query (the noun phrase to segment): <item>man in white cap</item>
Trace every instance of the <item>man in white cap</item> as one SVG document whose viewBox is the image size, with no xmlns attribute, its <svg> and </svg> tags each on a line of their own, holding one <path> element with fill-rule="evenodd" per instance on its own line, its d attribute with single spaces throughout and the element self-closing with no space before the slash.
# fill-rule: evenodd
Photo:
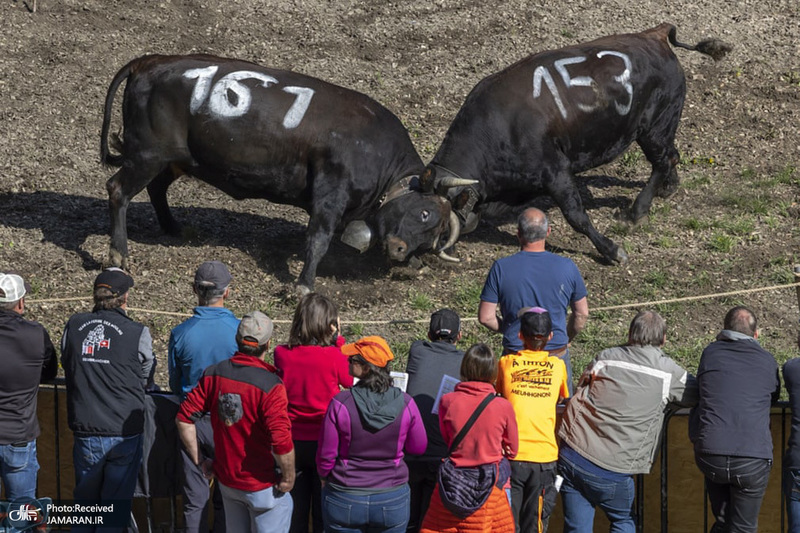
<svg viewBox="0 0 800 533">
<path fill-rule="evenodd" d="M 114 515 L 129 516 L 131 511 L 122 508 L 132 500 L 143 452 L 143 434 L 145 414 L 145 388 L 154 364 L 151 336 L 147 327 L 129 318 L 126 312 L 130 287 L 134 285 L 133 278 L 120 268 L 109 268 L 100 273 L 94 281 L 94 308 L 91 312 L 74 314 L 67 322 L 62 339 L 62 360 L 67 386 L 68 424 L 74 435 L 73 457 L 76 482 L 73 497 L 77 500 L 108 502 L 114 500 Z"/>
<path fill-rule="evenodd" d="M 243 316 L 236 335 L 238 350 L 233 357 L 207 368 L 198 383 L 182 403 L 176 420 L 181 440 L 194 464 L 200 466 L 208 479 L 214 475 L 218 480 L 225 505 L 226 527 L 231 532 L 285 533 L 289 531 L 293 506 L 290 493 L 295 481 L 295 462 L 286 390 L 274 367 L 264 361 L 273 331 L 272 321 L 263 313 L 256 311 Z M 202 455 L 198 446 L 195 424 L 206 412 L 210 413 L 215 447 L 215 456 L 213 460 Z"/>
<path fill-rule="evenodd" d="M 0 487 L 5 489 L 6 499 L 12 501 L 24 498 L 35 498 L 38 468 L 36 440 L 40 432 L 37 414 L 38 386 L 40 382 L 54 378 L 59 367 L 54 347 L 46 330 L 41 324 L 24 319 L 25 299 L 28 287 L 21 276 L 9 273 L 0 273 L 0 355 L 4 369 L 0 374 Z"/>
<path fill-rule="evenodd" d="M 192 288 L 198 302 L 191 317 L 174 328 L 170 335 L 168 351 L 169 388 L 183 399 L 194 388 L 206 368 L 231 357 L 237 351 L 236 336 L 239 320 L 224 305 L 230 294 L 231 275 L 226 265 L 219 261 L 206 261 L 197 268 Z M 184 474 L 183 495 L 184 524 L 186 533 L 195 533 L 208 530 L 208 513 L 209 485 L 201 469 L 194 465 L 187 453 L 186 449 L 181 447 L 181 456 Z M 207 412 L 195 425 L 199 446 L 205 456 L 214 458 L 214 446 L 210 418 Z M 214 533 L 225 533 L 225 516 L 218 484 L 213 491 L 214 509 Z"/>
</svg>

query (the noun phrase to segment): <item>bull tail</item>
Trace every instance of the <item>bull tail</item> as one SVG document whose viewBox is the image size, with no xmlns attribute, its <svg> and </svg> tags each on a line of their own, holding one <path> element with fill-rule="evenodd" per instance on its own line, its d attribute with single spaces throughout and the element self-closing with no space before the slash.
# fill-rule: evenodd
<svg viewBox="0 0 800 533">
<path fill-rule="evenodd" d="M 732 50 L 733 46 L 718 39 L 707 39 L 699 42 L 695 45 L 690 45 L 677 41 L 676 34 L 676 27 L 670 26 L 668 35 L 669 41 L 673 46 L 683 48 L 692 51 L 696 51 L 709 56 L 715 61 L 721 60 L 726 54 Z"/>
<path fill-rule="evenodd" d="M 109 130 L 111 119 L 113 102 L 117 91 L 122 82 L 128 78 L 132 71 L 133 60 L 120 70 L 115 76 L 108 89 L 105 101 L 103 122 L 102 124 L 100 150 L 101 160 L 104 165 L 118 167 L 122 166 L 123 158 L 124 146 L 118 134 L 114 133 L 111 142 L 112 147 L 121 153 L 114 155 L 109 152 Z"/>
</svg>

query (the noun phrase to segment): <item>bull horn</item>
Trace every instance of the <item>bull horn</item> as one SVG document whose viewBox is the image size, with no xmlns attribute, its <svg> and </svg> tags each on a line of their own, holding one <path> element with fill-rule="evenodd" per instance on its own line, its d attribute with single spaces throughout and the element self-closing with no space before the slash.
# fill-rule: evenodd
<svg viewBox="0 0 800 533">
<path fill-rule="evenodd" d="M 460 186 L 466 186 L 478 184 L 480 180 L 474 180 L 456 177 L 452 176 L 448 176 L 436 180 L 435 188 L 437 191 Z"/>
<path fill-rule="evenodd" d="M 451 262 L 460 262 L 460 260 L 447 254 L 445 251 L 454 245 L 457 241 L 460 235 L 460 222 L 454 211 L 450 211 L 450 235 L 448 240 L 438 252 L 438 256 L 442 259 Z"/>
</svg>

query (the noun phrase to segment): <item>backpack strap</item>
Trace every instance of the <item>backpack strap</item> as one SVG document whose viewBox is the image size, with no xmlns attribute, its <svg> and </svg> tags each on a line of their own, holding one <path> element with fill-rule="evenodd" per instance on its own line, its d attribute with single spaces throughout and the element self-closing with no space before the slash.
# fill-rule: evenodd
<svg viewBox="0 0 800 533">
<path fill-rule="evenodd" d="M 486 397 L 478 406 L 454 439 L 449 448 L 448 453 L 448 457 L 455 448 L 456 449 L 478 418 L 482 412 L 497 395 L 494 393 L 489 393 Z"/>
</svg>

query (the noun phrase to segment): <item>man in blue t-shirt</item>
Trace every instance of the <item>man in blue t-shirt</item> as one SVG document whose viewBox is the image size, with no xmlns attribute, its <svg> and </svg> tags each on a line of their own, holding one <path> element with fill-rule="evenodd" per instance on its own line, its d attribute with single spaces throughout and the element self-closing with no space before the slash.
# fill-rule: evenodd
<svg viewBox="0 0 800 533">
<path fill-rule="evenodd" d="M 541 307 L 549 311 L 552 321 L 553 337 L 545 347 L 551 354 L 563 359 L 567 367 L 569 388 L 572 395 L 572 371 L 567 344 L 584 328 L 589 313 L 586 288 L 583 279 L 574 262 L 570 259 L 545 251 L 545 239 L 551 233 L 546 215 L 540 209 L 530 208 L 522 212 L 518 219 L 518 236 L 521 252 L 495 261 L 487 277 L 482 293 L 478 316 L 479 322 L 491 330 L 503 333 L 503 354 L 516 353 L 524 348 L 518 335 L 520 323 L 517 314 L 522 308 Z M 573 311 L 567 318 L 567 312 L 569 307 Z M 501 316 L 496 315 L 499 305 Z"/>
<path fill-rule="evenodd" d="M 198 267 L 192 287 L 198 299 L 198 306 L 194 308 L 193 316 L 175 327 L 171 332 L 168 349 L 168 364 L 170 389 L 183 400 L 197 384 L 206 368 L 229 358 L 237 351 L 236 335 L 240 321 L 224 306 L 229 294 L 232 277 L 226 265 L 218 261 L 207 261 Z M 185 449 L 180 447 L 184 473 L 183 501 L 186 532 L 208 531 L 207 518 L 207 504 L 209 496 L 208 480 L 203 476 L 202 469 L 195 465 Z M 200 452 L 207 458 L 212 458 L 214 447 L 210 418 L 207 413 L 195 424 Z M 216 488 L 214 494 L 214 532 L 224 532 L 225 522 L 221 496 Z"/>
</svg>

